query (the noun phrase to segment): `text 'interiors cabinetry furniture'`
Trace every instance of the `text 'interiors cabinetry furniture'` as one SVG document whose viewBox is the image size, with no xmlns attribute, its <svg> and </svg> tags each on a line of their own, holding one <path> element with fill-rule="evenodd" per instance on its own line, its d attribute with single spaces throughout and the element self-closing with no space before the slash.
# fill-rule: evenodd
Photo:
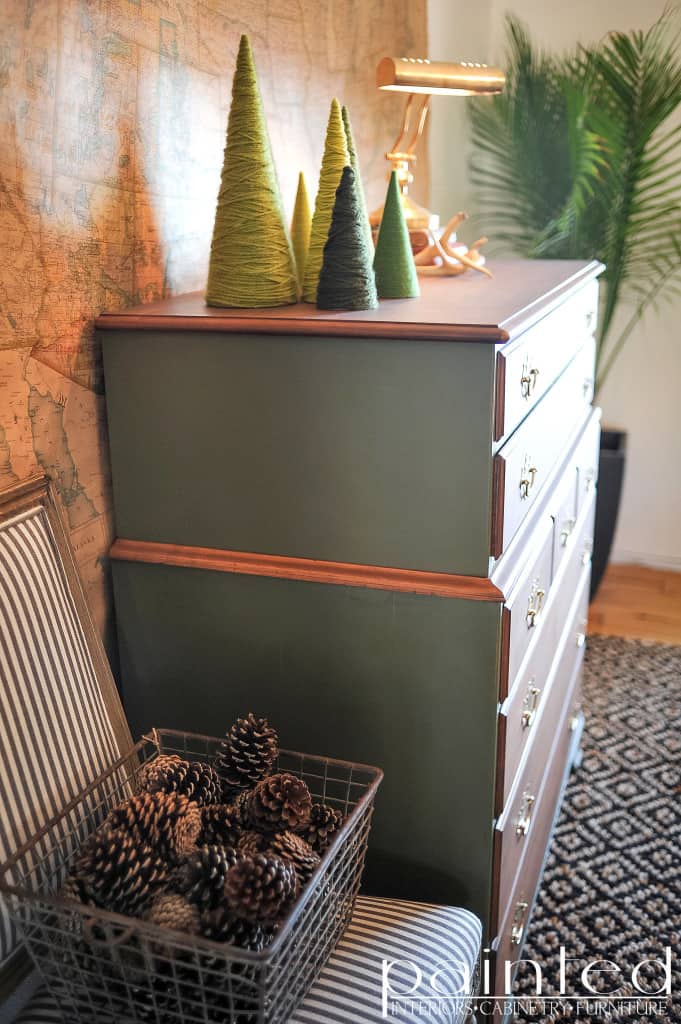
<svg viewBox="0 0 681 1024">
<path fill-rule="evenodd" d="M 517 960 L 555 816 L 581 728 L 579 677 L 584 650 L 600 416 L 591 409 L 599 263 L 507 261 L 493 264 L 495 279 L 424 280 L 420 299 L 383 302 L 377 311 L 333 314 L 302 305 L 273 311 L 209 310 L 198 293 L 101 317 L 117 533 L 112 555 L 124 699 L 135 732 L 155 721 L 200 731 L 252 709 L 286 725 L 288 744 L 383 766 L 386 781 L 374 817 L 367 885 L 374 892 L 465 904 L 482 916 L 497 956 L 496 993 L 504 992 L 503 962 Z"/>
</svg>

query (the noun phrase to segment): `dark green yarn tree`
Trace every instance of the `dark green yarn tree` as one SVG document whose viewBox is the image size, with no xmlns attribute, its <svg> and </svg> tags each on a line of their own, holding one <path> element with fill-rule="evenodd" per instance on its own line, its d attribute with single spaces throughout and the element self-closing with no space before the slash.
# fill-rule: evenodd
<svg viewBox="0 0 681 1024">
<path fill-rule="evenodd" d="M 359 201 L 371 251 L 374 245 L 367 207 L 365 194 L 356 146 L 349 113 L 347 106 L 342 105 L 342 118 L 345 131 L 347 148 L 350 160 L 350 165 L 355 173 Z"/>
<path fill-rule="evenodd" d="M 372 260 L 357 189 L 356 174 L 350 166 L 345 166 L 336 194 L 328 238 L 323 251 L 323 260 L 317 291 L 317 305 L 319 309 L 336 310 L 363 310 L 377 308 L 378 302 Z"/>
<path fill-rule="evenodd" d="M 394 170 L 391 174 L 376 246 L 373 265 L 375 270 L 377 293 L 382 298 L 406 298 L 419 296 L 420 292 L 414 258 L 400 197 L 397 174 Z"/>
<path fill-rule="evenodd" d="M 240 42 L 233 84 L 226 145 L 215 219 L 205 300 L 211 305 L 254 308 L 290 304 L 297 300 L 297 280 L 293 251 L 287 229 L 250 43 L 244 34 Z"/>
</svg>

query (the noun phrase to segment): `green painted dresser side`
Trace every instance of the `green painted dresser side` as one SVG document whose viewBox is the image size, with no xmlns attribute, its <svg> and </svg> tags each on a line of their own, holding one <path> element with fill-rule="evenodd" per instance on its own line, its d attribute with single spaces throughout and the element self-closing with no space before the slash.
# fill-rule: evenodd
<svg viewBox="0 0 681 1024">
<path fill-rule="evenodd" d="M 499 643 L 501 608 L 498 604 L 154 565 L 113 562 L 113 569 L 125 706 L 135 735 L 153 724 L 206 732 L 221 731 L 236 715 L 252 709 L 282 724 L 282 740 L 287 747 L 380 765 L 385 771 L 370 841 L 368 890 L 472 907 L 487 919 L 491 872 Z"/>
<path fill-rule="evenodd" d="M 123 329 L 102 332 L 117 531 L 124 538 L 482 576 L 487 575 L 490 543 L 491 445 L 495 345 L 480 343 L 256 335 Z"/>
</svg>

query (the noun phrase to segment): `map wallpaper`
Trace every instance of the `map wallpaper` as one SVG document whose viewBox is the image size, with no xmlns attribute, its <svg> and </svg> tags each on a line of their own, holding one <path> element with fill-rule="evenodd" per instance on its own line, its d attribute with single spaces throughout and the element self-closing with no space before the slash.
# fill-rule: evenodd
<svg viewBox="0 0 681 1024">
<path fill-rule="evenodd" d="M 234 61 L 241 32 L 251 35 L 284 202 L 291 213 L 298 171 L 303 169 L 314 197 L 330 99 L 335 95 L 349 106 L 371 209 L 382 201 L 387 170 L 383 155 L 397 133 L 402 99 L 374 88 L 375 67 L 381 56 L 426 54 L 426 0 L 4 0 L 0 5 L 0 487 L 43 469 L 56 481 L 98 625 L 110 642 L 106 554 L 113 530 L 101 359 L 92 326 L 97 313 L 203 287 L 225 134 Z M 419 169 L 420 199 L 427 193 L 427 167 Z"/>
</svg>

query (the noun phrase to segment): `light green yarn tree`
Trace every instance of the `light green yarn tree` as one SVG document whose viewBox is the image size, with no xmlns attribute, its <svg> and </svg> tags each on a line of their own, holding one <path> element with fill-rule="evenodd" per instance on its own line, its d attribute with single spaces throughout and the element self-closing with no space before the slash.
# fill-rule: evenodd
<svg viewBox="0 0 681 1024">
<path fill-rule="evenodd" d="M 347 106 L 343 105 L 342 110 L 342 116 L 345 132 L 350 164 L 355 173 L 356 186 L 361 212 L 362 219 L 365 224 L 368 241 L 373 248 L 373 238 L 367 209 L 365 193 L 359 163 L 358 156 L 351 124 L 349 113 Z"/>
<path fill-rule="evenodd" d="M 209 266 L 206 300 L 209 305 L 251 308 L 286 305 L 297 301 L 297 282 L 293 251 L 288 233 L 249 39 L 243 34 L 240 43 L 232 89 L 232 97 L 221 181 L 218 197 Z"/>
<path fill-rule="evenodd" d="M 305 266 L 303 286 L 303 300 L 310 302 L 316 302 L 318 281 L 323 259 L 323 254 L 330 227 L 337 189 L 339 185 L 344 167 L 350 164 L 341 110 L 338 100 L 334 98 L 332 102 L 327 127 L 324 151 L 311 229 L 310 242 Z"/>
<path fill-rule="evenodd" d="M 402 206 L 396 172 L 392 170 L 374 255 L 374 267 L 379 298 L 405 298 L 418 296 L 420 292 L 411 244 Z"/>
<path fill-rule="evenodd" d="M 305 265 L 310 242 L 311 222 L 311 211 L 304 173 L 300 172 L 290 231 L 295 258 L 299 284 L 302 288 Z"/>
</svg>

